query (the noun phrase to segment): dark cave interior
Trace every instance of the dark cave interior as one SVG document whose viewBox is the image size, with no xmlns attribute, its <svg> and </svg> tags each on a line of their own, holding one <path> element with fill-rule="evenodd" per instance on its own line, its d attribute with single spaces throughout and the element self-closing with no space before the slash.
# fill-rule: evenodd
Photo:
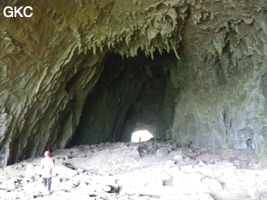
<svg viewBox="0 0 267 200">
<path fill-rule="evenodd" d="M 107 142 L 130 141 L 134 130 L 148 129 L 155 138 L 165 139 L 166 132 L 173 120 L 174 95 L 167 95 L 170 84 L 168 66 L 165 64 L 175 61 L 175 57 L 172 53 L 161 55 L 157 52 L 154 61 L 141 53 L 137 56 L 132 58 L 122 58 L 122 56 L 110 54 L 104 60 L 104 69 L 99 80 L 92 93 L 88 96 L 83 109 L 79 124 L 73 137 L 67 145 L 69 147 L 82 144 L 91 144 Z"/>
</svg>

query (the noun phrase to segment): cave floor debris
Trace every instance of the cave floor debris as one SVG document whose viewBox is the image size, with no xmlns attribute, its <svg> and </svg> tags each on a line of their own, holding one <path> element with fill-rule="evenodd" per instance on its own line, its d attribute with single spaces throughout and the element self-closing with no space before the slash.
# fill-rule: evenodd
<svg viewBox="0 0 267 200">
<path fill-rule="evenodd" d="M 55 160 L 56 164 L 52 181 L 52 193 L 48 195 L 44 193 L 42 182 L 40 167 L 40 163 L 41 157 L 28 159 L 16 164 L 8 166 L 0 170 L 0 199 L 6 200 L 53 199 L 57 200 L 62 199 L 67 200 L 78 199 L 101 200 L 133 200 L 137 199 L 144 200 L 150 200 L 154 199 L 165 200 L 252 200 L 259 200 L 263 198 L 267 191 L 267 176 L 266 163 L 262 161 L 258 161 L 252 157 L 243 155 L 233 151 L 219 151 L 191 146 L 191 147 L 181 145 L 174 141 L 156 141 L 153 140 L 141 143 L 106 143 L 95 145 L 84 145 L 66 149 L 59 149 L 51 153 Z"/>
</svg>

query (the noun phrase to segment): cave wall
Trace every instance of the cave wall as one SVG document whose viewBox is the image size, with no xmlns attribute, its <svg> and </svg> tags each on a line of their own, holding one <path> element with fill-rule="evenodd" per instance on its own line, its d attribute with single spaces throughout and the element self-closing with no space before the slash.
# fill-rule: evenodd
<svg viewBox="0 0 267 200">
<path fill-rule="evenodd" d="M 204 147 L 223 149 L 234 149 L 247 154 L 256 154 L 258 158 L 266 157 L 267 112 L 266 108 L 266 78 L 267 66 L 266 47 L 267 37 L 266 14 L 258 14 L 254 21 L 232 21 L 227 23 L 222 27 L 215 34 L 206 29 L 206 32 L 197 31 L 197 37 L 205 38 L 205 40 L 192 44 L 190 38 L 186 39 L 195 27 L 188 26 L 185 30 L 185 37 L 182 43 L 183 48 L 181 58 L 172 69 L 172 79 L 177 88 L 183 86 L 177 100 L 174 123 L 171 129 L 172 138 L 188 143 L 189 142 Z M 206 23 L 204 22 L 196 29 L 205 29 Z"/>
<path fill-rule="evenodd" d="M 67 2 L 63 1 L 1 1 L 1 8 L 1 96 L 0 102 L 1 106 L 0 151 L 0 167 L 32 156 L 41 155 L 45 149 L 53 150 L 57 148 L 63 148 L 73 135 L 79 122 L 85 99 L 95 86 L 103 69 L 101 62 L 107 51 L 127 57 L 136 56 L 139 48 L 147 55 L 153 56 L 153 52 L 157 49 L 161 52 L 166 51 L 170 52 L 173 44 L 178 46 L 179 40 L 175 34 L 170 34 L 174 30 L 180 30 L 180 26 L 171 26 L 179 17 L 171 6 L 151 1 L 138 2 L 132 1 L 110 1 L 71 1 Z M 5 6 L 29 6 L 33 7 L 33 18 L 7 18 L 3 16 L 3 10 Z M 160 23 L 165 21 L 165 17 L 167 17 L 166 27 L 154 35 Z M 165 38 L 164 46 L 153 37 L 161 38 Z M 165 11 L 172 10 L 171 16 Z M 153 20 L 154 24 L 150 25 Z"/>
<path fill-rule="evenodd" d="M 49 1 L 1 1 L 0 8 L 1 25 L 0 32 L 1 43 L 0 138 L 0 167 L 26 158 L 40 155 L 47 149 L 63 148 L 71 141 L 80 122 L 85 101 L 96 88 L 102 73 L 107 64 L 105 56 L 110 53 L 126 58 L 135 57 L 141 53 L 152 59 L 163 54 L 174 54 L 175 58 L 163 64 L 164 72 L 171 78 L 166 80 L 165 96 L 162 104 L 160 126 L 164 127 L 169 126 L 167 138 L 182 140 L 191 140 L 198 145 L 219 148 L 234 148 L 254 153 L 262 157 L 266 157 L 265 149 L 266 119 L 266 31 L 266 1 L 201 1 L 195 0 L 170 1 L 144 0 L 122 1 L 118 0 L 82 1 Z M 8 6 L 33 6 L 33 14 L 32 18 L 7 18 L 3 16 L 3 7 Z M 105 141 L 120 137 L 107 132 L 105 136 L 97 136 Z M 116 130 L 128 129 L 124 123 L 123 127 L 115 125 Z M 172 103 L 176 97 L 176 106 Z M 121 113 L 114 108 L 114 113 Z M 165 134 L 158 133 L 162 138 Z M 124 111 L 122 117 L 127 115 Z"/>
</svg>

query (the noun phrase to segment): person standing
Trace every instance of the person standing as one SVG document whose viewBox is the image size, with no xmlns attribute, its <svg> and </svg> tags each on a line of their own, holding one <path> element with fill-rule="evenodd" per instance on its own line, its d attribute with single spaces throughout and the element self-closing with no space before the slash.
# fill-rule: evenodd
<svg viewBox="0 0 267 200">
<path fill-rule="evenodd" d="M 41 167 L 42 171 L 43 183 L 47 193 L 50 194 L 52 181 L 52 172 L 55 165 L 54 159 L 52 158 L 51 157 L 51 153 L 49 151 L 45 151 L 44 156 L 45 156 L 41 161 Z"/>
</svg>

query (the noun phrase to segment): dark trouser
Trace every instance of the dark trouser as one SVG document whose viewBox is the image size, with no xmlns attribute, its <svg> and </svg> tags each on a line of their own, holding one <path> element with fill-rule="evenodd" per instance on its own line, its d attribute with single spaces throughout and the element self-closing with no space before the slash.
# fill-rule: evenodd
<svg viewBox="0 0 267 200">
<path fill-rule="evenodd" d="M 51 189 L 52 178 L 51 177 L 49 178 L 43 178 L 43 183 L 45 187 L 46 187 L 49 192 Z"/>
</svg>

